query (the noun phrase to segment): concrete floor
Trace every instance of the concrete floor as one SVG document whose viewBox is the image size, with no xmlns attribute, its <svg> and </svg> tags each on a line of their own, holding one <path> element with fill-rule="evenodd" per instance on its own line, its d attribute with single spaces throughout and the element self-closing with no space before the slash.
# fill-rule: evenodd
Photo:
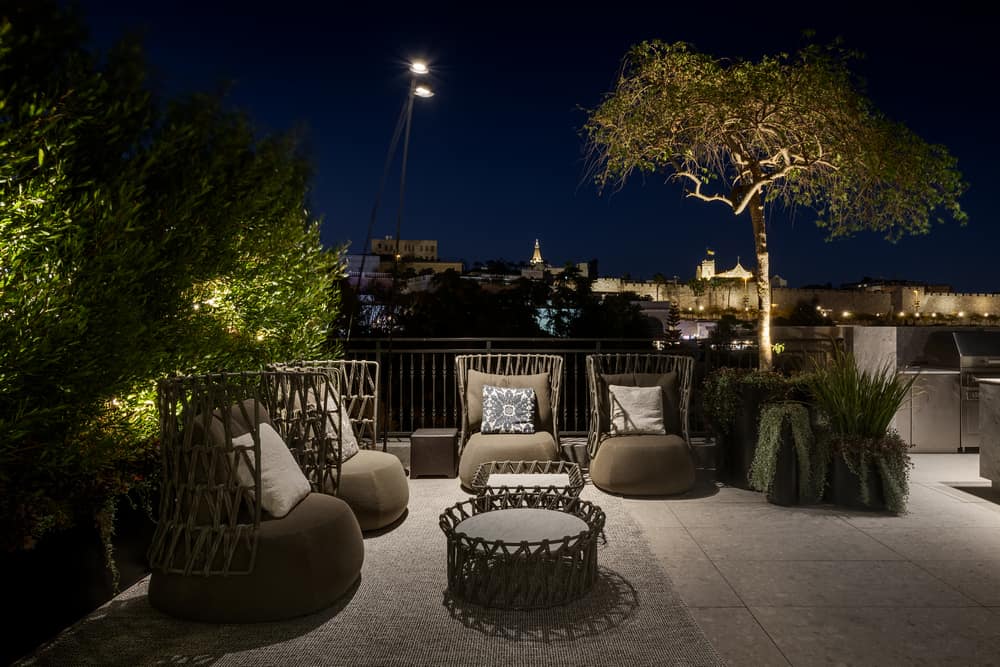
<svg viewBox="0 0 1000 667">
<path fill-rule="evenodd" d="M 1000 665 L 1000 506 L 980 496 L 1000 499 L 978 475 L 978 454 L 915 454 L 908 515 L 898 516 L 840 510 L 832 507 L 785 508 L 768 504 L 761 494 L 723 486 L 713 495 L 688 499 L 627 500 L 627 506 L 646 532 L 650 545 L 699 624 L 723 656 L 735 665 Z M 974 487 L 975 493 L 956 490 L 955 485 Z"/>
</svg>

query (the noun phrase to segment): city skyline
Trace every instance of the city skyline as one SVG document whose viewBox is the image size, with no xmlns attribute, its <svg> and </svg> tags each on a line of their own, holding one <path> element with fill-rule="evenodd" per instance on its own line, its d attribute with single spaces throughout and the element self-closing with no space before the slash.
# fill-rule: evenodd
<svg viewBox="0 0 1000 667">
<path fill-rule="evenodd" d="M 484 21 L 467 11 L 330 9 L 299 3 L 267 16 L 233 4 L 144 6 L 110 0 L 82 3 L 95 45 L 104 49 L 127 29 L 146 27 L 145 42 L 163 91 L 217 90 L 228 81 L 228 103 L 247 111 L 263 131 L 283 131 L 306 126 L 304 144 L 316 166 L 310 210 L 324 219 L 323 238 L 330 245 L 352 240 L 351 253 L 360 251 L 395 118 L 406 94 L 408 58 L 428 58 L 437 95 L 415 107 L 402 237 L 440 239 L 442 258 L 460 260 L 525 259 L 536 236 L 553 265 L 598 258 L 602 274 L 679 275 L 710 245 L 723 257 L 753 258 L 750 225 L 723 208 L 683 199 L 681 188 L 656 176 L 632 180 L 620 192 L 600 195 L 586 177 L 584 146 L 579 131 L 586 114 L 611 88 L 627 47 L 644 39 L 684 40 L 709 53 L 752 58 L 800 47 L 802 29 L 816 29 L 815 42 L 826 43 L 837 37 L 868 55 L 858 66 L 876 106 L 929 141 L 947 146 L 971 188 L 961 201 L 970 218 L 969 226 L 939 225 L 928 235 L 889 244 L 873 233 L 827 244 L 808 210 L 770 214 L 772 271 L 795 284 L 847 283 L 865 275 L 948 283 L 963 291 L 1000 291 L 982 267 L 990 265 L 1000 232 L 990 225 L 989 185 L 997 180 L 996 137 L 987 131 L 993 106 L 986 82 L 994 77 L 982 54 L 996 16 L 959 4 L 943 15 L 875 15 L 845 8 L 797 8 L 749 18 L 732 29 L 687 10 L 639 8 L 628 16 L 592 16 L 550 8 L 531 10 L 507 5 Z M 391 179 L 373 236 L 395 233 L 397 187 Z"/>
</svg>

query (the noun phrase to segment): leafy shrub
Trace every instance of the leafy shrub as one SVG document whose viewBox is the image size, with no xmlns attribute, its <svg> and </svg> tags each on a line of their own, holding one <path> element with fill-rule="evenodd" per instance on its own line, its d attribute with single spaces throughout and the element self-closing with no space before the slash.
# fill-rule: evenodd
<svg viewBox="0 0 1000 667">
<path fill-rule="evenodd" d="M 304 209 L 309 166 L 288 138 L 258 136 L 245 116 L 224 109 L 219 101 L 200 96 L 157 104 L 146 82 L 146 67 L 137 45 L 122 42 L 101 63 L 84 49 L 84 31 L 77 17 L 47 0 L 12 8 L 0 22 L 0 351 L 0 524 L 6 549 L 29 547 L 46 532 L 80 522 L 107 524 L 116 496 L 146 494 L 155 486 L 158 432 L 154 399 L 154 379 L 175 372 L 253 368 L 270 361 L 319 355 L 337 295 L 333 282 L 341 272 L 340 256 L 321 247 L 318 224 Z"/>
</svg>

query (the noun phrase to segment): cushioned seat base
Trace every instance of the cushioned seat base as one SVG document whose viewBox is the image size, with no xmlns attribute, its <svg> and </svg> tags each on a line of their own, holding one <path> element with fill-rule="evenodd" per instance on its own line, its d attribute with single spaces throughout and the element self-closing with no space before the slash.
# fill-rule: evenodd
<svg viewBox="0 0 1000 667">
<path fill-rule="evenodd" d="M 282 518 L 262 521 L 258 533 L 258 545 L 255 565 L 251 574 L 200 576 L 152 572 L 148 596 L 151 605 L 162 612 L 185 619 L 217 623 L 242 623 L 276 621 L 312 613 L 326 608 L 347 592 L 359 577 L 364 557 L 364 545 L 360 527 L 350 507 L 342 500 L 325 494 L 311 493 Z"/>
<path fill-rule="evenodd" d="M 491 434 L 473 433 L 463 449 L 459 464 L 459 476 L 464 487 L 471 488 L 472 482 L 479 465 L 486 462 L 508 460 L 515 461 L 533 461 L 560 460 L 559 451 L 551 433 L 544 431 L 538 431 L 532 434 Z"/>
<path fill-rule="evenodd" d="M 408 482 L 405 471 L 399 459 L 391 453 L 363 449 L 342 464 L 340 487 L 337 495 L 348 503 L 354 512 L 363 531 L 380 529 L 396 521 L 406 510 L 409 498 Z"/>
<path fill-rule="evenodd" d="M 607 437 L 600 442 L 596 455 L 590 462 L 590 476 L 596 486 L 606 491 L 628 495 L 666 495 L 687 492 L 695 484 L 695 467 L 689 448 L 684 439 L 676 435 L 624 435 Z"/>
</svg>

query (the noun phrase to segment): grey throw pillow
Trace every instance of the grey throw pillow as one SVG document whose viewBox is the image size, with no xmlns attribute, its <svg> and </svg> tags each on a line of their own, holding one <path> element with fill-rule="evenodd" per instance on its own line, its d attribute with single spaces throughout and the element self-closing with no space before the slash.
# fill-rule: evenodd
<svg viewBox="0 0 1000 667">
<path fill-rule="evenodd" d="M 483 385 L 483 414 L 481 432 L 485 434 L 534 434 L 534 417 L 536 406 L 536 399 L 534 390 L 530 388 L 514 388 Z"/>
</svg>

